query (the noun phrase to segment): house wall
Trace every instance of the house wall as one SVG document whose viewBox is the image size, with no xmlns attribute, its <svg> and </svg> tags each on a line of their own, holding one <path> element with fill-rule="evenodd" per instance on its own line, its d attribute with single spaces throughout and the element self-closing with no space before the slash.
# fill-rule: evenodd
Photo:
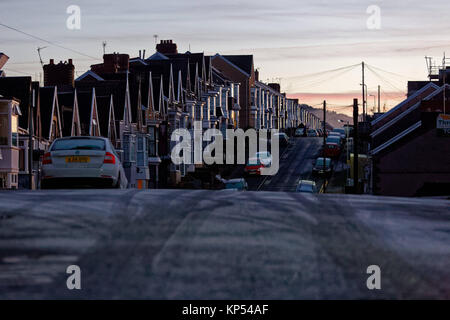
<svg viewBox="0 0 450 320">
<path fill-rule="evenodd" d="M 383 195 L 400 196 L 414 196 L 421 187 L 426 183 L 450 183 L 450 139 L 447 137 L 438 137 L 435 128 L 421 134 L 421 133 L 410 141 L 400 146 L 391 152 L 387 152 L 379 158 L 375 157 L 376 165 L 377 182 L 375 186 L 375 193 Z"/>
<path fill-rule="evenodd" d="M 0 102 L 0 114 L 6 118 L 6 123 L 2 123 L 7 126 L 6 127 L 7 140 L 7 142 L 5 138 L 5 144 L 0 146 L 0 189 L 5 188 L 9 189 L 12 188 L 18 188 L 19 159 L 19 154 L 20 148 L 12 145 L 12 117 L 15 117 L 18 123 L 17 115 L 13 115 L 12 110 L 13 104 L 18 105 L 19 103 L 13 100 L 4 100 Z M 19 139 L 19 136 L 16 137 Z"/>
<path fill-rule="evenodd" d="M 239 102 L 241 109 L 239 113 L 239 117 L 240 127 L 244 128 L 253 127 L 255 126 L 255 121 L 250 119 L 251 93 L 251 89 L 254 85 L 254 71 L 252 76 L 248 77 L 225 61 L 221 57 L 217 57 L 212 59 L 212 63 L 214 67 L 221 71 L 225 76 L 234 82 L 240 83 L 240 93 Z"/>
</svg>

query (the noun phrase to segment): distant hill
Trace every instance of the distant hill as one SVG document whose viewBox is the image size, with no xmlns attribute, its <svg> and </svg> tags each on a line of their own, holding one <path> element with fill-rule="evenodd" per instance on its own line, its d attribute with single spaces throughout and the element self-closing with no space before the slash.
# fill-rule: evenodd
<svg viewBox="0 0 450 320">
<path fill-rule="evenodd" d="M 335 128 L 343 127 L 345 123 L 341 123 L 337 120 L 349 121 L 351 125 L 352 123 L 353 125 L 353 118 L 341 113 L 337 113 L 336 111 L 329 111 L 327 110 L 326 116 L 326 120 L 328 124 Z M 322 120 L 323 120 L 323 109 L 315 108 L 305 104 L 302 104 L 301 107 L 312 113 L 316 116 Z"/>
</svg>

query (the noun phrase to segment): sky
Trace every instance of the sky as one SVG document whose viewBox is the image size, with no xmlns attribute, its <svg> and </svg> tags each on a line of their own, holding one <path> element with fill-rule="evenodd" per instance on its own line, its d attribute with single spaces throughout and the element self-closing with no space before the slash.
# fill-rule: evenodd
<svg viewBox="0 0 450 320">
<path fill-rule="evenodd" d="M 345 112 L 354 98 L 361 98 L 361 61 L 366 62 L 366 81 L 369 93 L 368 106 L 372 108 L 379 84 L 381 88 L 381 105 L 389 109 L 404 98 L 408 80 L 427 80 L 425 56 L 433 56 L 440 65 L 445 51 L 450 55 L 450 21 L 447 14 L 450 10 L 450 0 L 411 1 L 351 0 L 256 0 L 237 1 L 195 0 L 172 1 L 136 0 L 121 1 L 113 0 L 0 0 L 0 23 L 52 42 L 52 44 L 24 35 L 0 25 L 0 51 L 11 57 L 4 69 L 8 75 L 31 75 L 38 80 L 41 69 L 36 48 L 46 46 L 41 53 L 45 63 L 52 58 L 56 61 L 74 59 L 77 75 L 81 75 L 92 64 L 101 62 L 103 41 L 107 42 L 106 51 L 126 53 L 136 57 L 140 49 L 145 49 L 148 56 L 155 51 L 155 34 L 161 39 L 172 39 L 177 43 L 179 51 L 205 52 L 205 54 L 253 54 L 256 68 L 260 71 L 260 80 L 266 82 L 280 82 L 282 89 L 291 97 L 298 97 L 304 104 L 317 105 L 327 100 L 329 108 Z M 71 30 L 65 25 L 69 15 L 66 11 L 70 5 L 77 5 L 81 10 L 80 30 Z M 366 11 L 376 5 L 380 10 L 379 20 L 373 11 Z M 53 44 L 76 50 L 69 51 Z"/>
</svg>

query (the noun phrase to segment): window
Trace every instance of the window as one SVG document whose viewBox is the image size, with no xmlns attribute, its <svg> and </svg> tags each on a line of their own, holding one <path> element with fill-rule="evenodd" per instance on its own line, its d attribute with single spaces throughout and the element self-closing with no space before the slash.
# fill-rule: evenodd
<svg viewBox="0 0 450 320">
<path fill-rule="evenodd" d="M 52 151 L 67 150 L 105 150 L 105 141 L 101 139 L 83 138 L 79 138 L 75 139 L 68 139 L 56 140 L 51 149 Z"/>
<path fill-rule="evenodd" d="M 6 115 L 0 114 L 0 145 L 8 145 L 9 143 L 9 130 L 8 115 Z"/>
<path fill-rule="evenodd" d="M 148 155 L 151 157 L 156 157 L 157 155 L 157 151 L 156 144 L 157 146 L 156 132 L 155 127 L 149 127 L 148 130 Z"/>
<path fill-rule="evenodd" d="M 138 142 L 137 149 L 137 165 L 142 167 L 147 165 L 148 154 L 147 153 L 147 137 L 142 135 L 137 137 Z"/>
<path fill-rule="evenodd" d="M 135 162 L 136 160 L 136 136 L 131 134 L 124 134 L 123 138 L 124 162 Z"/>
<path fill-rule="evenodd" d="M 12 146 L 18 147 L 19 140 L 18 137 L 18 116 L 14 115 L 13 115 L 11 119 L 11 123 L 12 141 Z"/>
</svg>

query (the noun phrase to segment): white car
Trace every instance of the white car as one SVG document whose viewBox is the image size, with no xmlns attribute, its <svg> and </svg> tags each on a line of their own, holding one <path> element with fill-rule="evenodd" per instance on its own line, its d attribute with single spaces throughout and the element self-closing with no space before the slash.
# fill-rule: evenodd
<svg viewBox="0 0 450 320">
<path fill-rule="evenodd" d="M 270 167 L 272 163 L 272 157 L 269 151 L 266 151 L 262 152 L 258 152 L 256 153 L 254 158 L 258 159 L 265 167 Z"/>
<path fill-rule="evenodd" d="M 50 147 L 49 151 L 43 157 L 41 189 L 57 187 L 68 188 L 76 186 L 85 186 L 119 188 L 127 188 L 128 182 L 124 170 L 117 153 L 107 138 L 99 137 L 74 137 L 60 138 L 55 140 Z"/>
</svg>

